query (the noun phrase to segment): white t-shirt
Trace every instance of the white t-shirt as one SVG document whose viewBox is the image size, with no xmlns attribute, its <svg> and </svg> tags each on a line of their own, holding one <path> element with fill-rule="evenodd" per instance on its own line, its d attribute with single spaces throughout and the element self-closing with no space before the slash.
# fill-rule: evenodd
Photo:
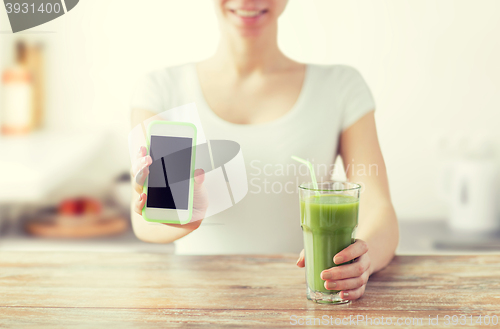
<svg viewBox="0 0 500 329">
<path fill-rule="evenodd" d="M 157 113 L 195 101 L 206 138 L 233 140 L 240 144 L 246 166 L 249 191 L 245 198 L 231 208 L 205 219 L 197 230 L 175 242 L 177 254 L 244 254 L 297 253 L 304 247 L 300 223 L 298 191 L 297 186 L 301 183 L 310 180 L 306 168 L 294 162 L 290 157 L 294 155 L 307 159 L 315 164 L 317 180 L 328 180 L 331 176 L 331 170 L 336 158 L 339 134 L 375 107 L 373 97 L 362 76 L 352 67 L 341 65 L 322 66 L 307 64 L 305 79 L 299 97 L 292 109 L 283 116 L 268 123 L 245 125 L 230 123 L 217 116 L 209 107 L 203 95 L 194 63 L 154 71 L 147 75 L 139 85 L 132 99 L 132 108 L 147 109 Z"/>
</svg>

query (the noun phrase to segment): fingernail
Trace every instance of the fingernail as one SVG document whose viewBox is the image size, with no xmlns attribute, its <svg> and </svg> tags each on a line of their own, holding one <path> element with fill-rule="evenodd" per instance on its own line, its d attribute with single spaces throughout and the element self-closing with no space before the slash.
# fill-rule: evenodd
<svg viewBox="0 0 500 329">
<path fill-rule="evenodd" d="M 348 297 L 349 295 L 349 293 L 345 292 L 343 293 L 343 297 Z"/>
<path fill-rule="evenodd" d="M 145 158 L 144 156 L 141 160 L 141 163 L 146 164 L 147 162 L 146 156 Z"/>
<path fill-rule="evenodd" d="M 140 202 L 142 199 L 142 194 L 140 194 L 139 197 L 138 201 Z"/>
<path fill-rule="evenodd" d="M 321 273 L 321 276 L 323 280 L 326 280 L 331 279 L 331 274 L 328 272 L 325 272 Z"/>
<path fill-rule="evenodd" d="M 327 288 L 330 289 L 334 289 L 337 285 L 337 283 L 335 282 L 327 282 Z"/>
<path fill-rule="evenodd" d="M 300 258 L 299 258 L 296 263 L 297 266 L 300 260 Z"/>
<path fill-rule="evenodd" d="M 339 264 L 343 262 L 344 258 L 345 257 L 340 256 L 339 257 L 335 257 L 334 259 L 334 263 L 337 264 Z"/>
</svg>

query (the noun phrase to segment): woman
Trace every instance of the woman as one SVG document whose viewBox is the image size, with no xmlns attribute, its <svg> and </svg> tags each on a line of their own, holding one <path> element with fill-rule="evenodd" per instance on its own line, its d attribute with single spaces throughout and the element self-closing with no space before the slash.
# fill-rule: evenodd
<svg viewBox="0 0 500 329">
<path fill-rule="evenodd" d="M 277 43 L 277 19 L 285 8 L 287 0 L 214 0 L 222 36 L 216 55 L 202 62 L 183 65 L 154 72 L 148 76 L 133 99 L 133 126 L 158 113 L 183 104 L 195 102 L 207 138 L 235 140 L 241 145 L 249 177 L 249 192 L 241 202 L 217 215 L 186 225 L 149 225 L 139 216 L 147 198 L 141 191 L 144 179 L 138 179 L 133 205 L 133 224 L 136 235 L 146 241 L 164 243 L 175 241 L 177 253 L 213 254 L 228 253 L 269 253 L 298 252 L 302 247 L 302 235 L 299 222 L 298 195 L 289 185 L 296 182 L 297 172 L 290 170 L 290 155 L 298 155 L 320 164 L 333 165 L 337 154 L 341 154 L 345 168 L 377 168 L 376 173 L 350 169 L 346 171 L 347 178 L 364 186 L 355 243 L 335 255 L 335 263 L 356 260 L 351 264 L 326 270 L 321 274 L 327 289 L 342 290 L 341 298 L 353 300 L 362 296 L 369 276 L 387 265 L 393 257 L 399 239 L 397 220 L 390 198 L 385 166 L 378 142 L 374 118 L 374 105 L 371 93 L 359 73 L 351 67 L 339 65 L 323 66 L 298 63 L 286 57 L 279 49 Z M 204 173 L 198 170 L 195 174 L 195 209 L 202 214 L 206 208 L 206 192 L 203 187 Z M 146 174 L 151 160 L 142 147 L 132 170 L 134 177 L 144 168 L 142 176 Z M 331 172 L 318 172 L 318 179 L 329 179 Z M 304 256 L 302 251 L 297 262 L 298 267 L 304 267 Z"/>
</svg>

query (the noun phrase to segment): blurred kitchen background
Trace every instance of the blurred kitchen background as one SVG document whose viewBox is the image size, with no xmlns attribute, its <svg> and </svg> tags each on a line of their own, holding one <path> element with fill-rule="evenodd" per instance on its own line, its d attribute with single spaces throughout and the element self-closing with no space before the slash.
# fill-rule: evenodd
<svg viewBox="0 0 500 329">
<path fill-rule="evenodd" d="M 130 199 L 127 135 L 130 127 L 129 99 L 136 80 L 147 71 L 208 57 L 214 52 L 218 39 L 216 20 L 211 1 L 201 0 L 105 0 L 84 0 L 70 12 L 55 20 L 24 32 L 11 34 L 6 11 L 0 8 L 0 65 L 1 77 L 0 110 L 0 250 L 71 250 L 172 252 L 172 246 L 148 244 L 137 240 L 131 231 L 128 210 Z M 392 196 L 401 225 L 400 253 L 500 252 L 500 177 L 499 173 L 500 133 L 500 19 L 500 2 L 496 0 L 383 0 L 377 1 L 291 0 L 280 22 L 280 44 L 284 52 L 296 60 L 324 64 L 342 63 L 354 66 L 362 73 L 371 88 L 377 103 L 376 117 L 380 141 L 388 170 Z"/>
</svg>

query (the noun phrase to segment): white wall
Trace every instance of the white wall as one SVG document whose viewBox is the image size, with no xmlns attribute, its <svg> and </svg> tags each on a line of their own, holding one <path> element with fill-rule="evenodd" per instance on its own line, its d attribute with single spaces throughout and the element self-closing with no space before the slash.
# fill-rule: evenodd
<svg viewBox="0 0 500 329">
<path fill-rule="evenodd" d="M 446 216 L 446 205 L 435 196 L 437 151 L 436 142 L 441 135 L 462 134 L 467 137 L 487 133 L 500 142 L 500 65 L 497 61 L 500 57 L 500 2 L 496 0 L 378 0 L 348 1 L 326 0 L 291 0 L 280 22 L 280 45 L 286 54 L 300 61 L 320 63 L 342 63 L 352 65 L 360 70 L 371 87 L 377 103 L 377 121 L 380 140 L 388 168 L 394 203 L 400 219 L 441 218 Z M 108 157 L 93 167 L 105 169 L 93 171 L 103 177 L 127 168 L 128 162 L 125 138 L 129 128 L 128 101 L 135 79 L 145 72 L 157 68 L 205 58 L 214 51 L 218 40 L 217 27 L 210 0 L 84 0 L 73 10 L 61 18 L 32 30 L 39 31 L 56 31 L 48 36 L 51 54 L 50 68 L 54 74 L 50 87 L 48 125 L 53 128 L 69 127 L 112 131 Z"/>
</svg>

